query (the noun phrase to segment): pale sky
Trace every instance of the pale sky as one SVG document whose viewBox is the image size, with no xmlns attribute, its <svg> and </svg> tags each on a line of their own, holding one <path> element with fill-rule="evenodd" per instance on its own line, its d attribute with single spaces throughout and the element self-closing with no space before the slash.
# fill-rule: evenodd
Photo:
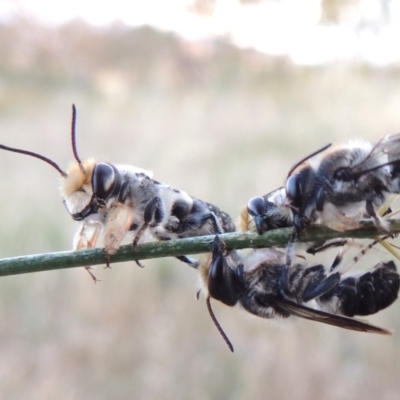
<svg viewBox="0 0 400 400">
<path fill-rule="evenodd" d="M 386 1 L 389 12 L 389 19 L 382 15 L 381 0 L 359 0 L 358 5 L 344 15 L 338 25 L 320 25 L 321 7 L 321 0 L 279 0 L 261 1 L 251 4 L 241 5 L 239 0 L 218 0 L 213 15 L 200 17 L 190 11 L 191 0 L 122 0 L 104 1 L 82 0 L 55 1 L 43 0 L 0 0 L 0 19 L 6 20 L 20 14 L 34 17 L 46 23 L 59 24 L 78 17 L 94 25 L 105 25 L 117 20 L 131 26 L 150 25 L 163 30 L 176 32 L 190 41 L 223 35 L 228 36 L 238 47 L 250 47 L 269 55 L 287 55 L 296 63 L 305 65 L 322 64 L 342 60 L 346 61 L 363 60 L 376 65 L 385 65 L 400 62 L 400 0 Z"/>
</svg>

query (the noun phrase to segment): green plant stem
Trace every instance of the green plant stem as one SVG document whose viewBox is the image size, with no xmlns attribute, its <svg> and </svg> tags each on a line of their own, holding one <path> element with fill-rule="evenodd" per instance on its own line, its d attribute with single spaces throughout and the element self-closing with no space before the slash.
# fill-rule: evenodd
<svg viewBox="0 0 400 400">
<path fill-rule="evenodd" d="M 102 264 L 106 264 L 106 255 L 104 249 L 99 248 L 85 250 L 57 252 L 8 258 L 0 260 L 0 276 L 12 275 L 35 272 L 68 268 Z M 175 256 L 196 254 L 210 252 L 214 236 L 210 235 L 162 242 L 153 242 L 140 245 L 134 252 L 131 245 L 121 246 L 111 258 L 111 263 Z M 278 246 L 285 246 L 292 234 L 292 228 L 284 228 L 270 231 L 262 235 L 252 232 L 239 232 L 223 234 L 219 236 L 230 249 L 256 248 Z M 361 228 L 352 231 L 336 232 L 324 227 L 316 226 L 310 227 L 302 233 L 299 241 L 306 242 L 313 242 L 319 240 L 327 240 L 337 238 L 373 238 L 382 235 L 369 220 L 361 223 Z M 395 234 L 400 233 L 400 220 L 390 220 L 391 231 Z"/>
</svg>

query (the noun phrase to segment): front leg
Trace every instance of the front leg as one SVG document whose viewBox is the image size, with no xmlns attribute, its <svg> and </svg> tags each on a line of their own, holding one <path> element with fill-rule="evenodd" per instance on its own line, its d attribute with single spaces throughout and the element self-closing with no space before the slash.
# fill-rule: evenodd
<svg viewBox="0 0 400 400">
<path fill-rule="evenodd" d="M 292 262 L 296 255 L 297 246 L 296 245 L 301 232 L 305 229 L 305 217 L 299 214 L 293 210 L 293 224 L 294 230 L 290 238 L 286 248 L 286 265 L 288 266 L 292 265 Z"/>
<path fill-rule="evenodd" d="M 374 202 L 378 199 L 382 201 L 383 203 L 383 194 L 379 194 L 369 197 L 366 201 L 366 211 L 367 213 L 374 221 L 375 226 L 380 230 L 392 237 L 394 237 L 390 230 L 390 227 L 388 223 L 385 219 L 378 215 L 376 211 Z"/>
<path fill-rule="evenodd" d="M 102 225 L 99 221 L 83 220 L 78 230 L 74 236 L 73 247 L 74 250 L 87 249 L 94 248 L 97 242 L 99 234 L 100 234 L 102 229 Z M 91 271 L 92 267 L 88 265 L 84 267 L 90 275 L 96 284 L 98 280 L 95 276 Z"/>
<path fill-rule="evenodd" d="M 210 220 L 213 226 L 213 233 L 217 234 L 221 234 L 224 233 L 224 232 L 218 219 L 214 212 L 211 212 L 206 214 L 202 217 L 201 218 L 199 222 L 199 229 L 200 229 Z"/>
<path fill-rule="evenodd" d="M 107 217 L 105 225 L 104 240 L 104 244 L 106 252 L 108 257 L 116 252 L 125 236 L 129 230 L 132 224 L 134 219 L 134 215 L 132 207 L 119 203 L 111 210 Z"/>
</svg>

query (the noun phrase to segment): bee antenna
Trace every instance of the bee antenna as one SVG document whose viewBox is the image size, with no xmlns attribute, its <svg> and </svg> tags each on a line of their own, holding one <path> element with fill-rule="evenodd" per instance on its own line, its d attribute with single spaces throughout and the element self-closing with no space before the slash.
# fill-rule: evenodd
<svg viewBox="0 0 400 400">
<path fill-rule="evenodd" d="M 77 113 L 76 109 L 75 104 L 72 104 L 72 111 L 71 132 L 71 139 L 73 154 L 75 159 L 78 163 L 83 173 L 85 172 L 83 169 L 82 163 L 77 151 L 76 140 L 76 119 Z"/>
<path fill-rule="evenodd" d="M 331 143 L 329 143 L 329 144 L 314 152 L 310 154 L 294 164 L 290 169 L 287 176 L 291 176 L 291 175 L 296 168 L 304 162 L 316 155 L 322 152 L 328 148 L 333 144 Z"/>
<path fill-rule="evenodd" d="M 68 176 L 66 172 L 61 169 L 55 162 L 48 158 L 37 153 L 20 149 L 13 148 L 6 146 L 0 144 L 0 149 L 27 155 L 37 158 L 49 164 L 54 168 L 65 178 Z"/>
<path fill-rule="evenodd" d="M 234 352 L 234 349 L 232 344 L 220 325 L 215 316 L 212 309 L 210 300 L 210 296 L 208 296 L 206 300 L 207 308 L 210 316 L 217 329 L 221 335 L 228 346 L 231 352 Z"/>
</svg>

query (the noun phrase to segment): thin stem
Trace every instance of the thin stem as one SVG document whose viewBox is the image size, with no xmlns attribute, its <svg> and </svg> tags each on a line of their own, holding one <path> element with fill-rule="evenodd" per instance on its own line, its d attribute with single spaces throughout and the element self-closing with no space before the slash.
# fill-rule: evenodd
<svg viewBox="0 0 400 400">
<path fill-rule="evenodd" d="M 12 275 L 35 272 L 101 264 L 106 264 L 106 255 L 104 249 L 97 248 L 87 250 L 69 251 L 14 257 L 0 260 L 0 276 Z M 211 235 L 163 242 L 152 242 L 138 246 L 134 252 L 131 245 L 121 246 L 117 252 L 110 259 L 111 264 L 134 260 L 140 260 L 173 256 L 189 255 L 210 252 L 215 237 Z M 252 232 L 237 232 L 220 235 L 221 240 L 223 240 L 228 248 L 240 249 L 279 246 L 284 247 L 287 243 L 292 233 L 292 229 L 286 228 L 269 231 L 263 235 Z M 324 227 L 312 226 L 302 233 L 300 241 L 305 242 L 311 242 L 319 240 L 326 240 L 343 237 L 350 238 L 368 238 L 375 239 L 380 233 L 369 220 L 361 223 L 361 228 L 352 231 L 342 232 L 336 232 Z M 390 226 L 393 233 L 400 233 L 400 220 L 390 220 Z"/>
</svg>

